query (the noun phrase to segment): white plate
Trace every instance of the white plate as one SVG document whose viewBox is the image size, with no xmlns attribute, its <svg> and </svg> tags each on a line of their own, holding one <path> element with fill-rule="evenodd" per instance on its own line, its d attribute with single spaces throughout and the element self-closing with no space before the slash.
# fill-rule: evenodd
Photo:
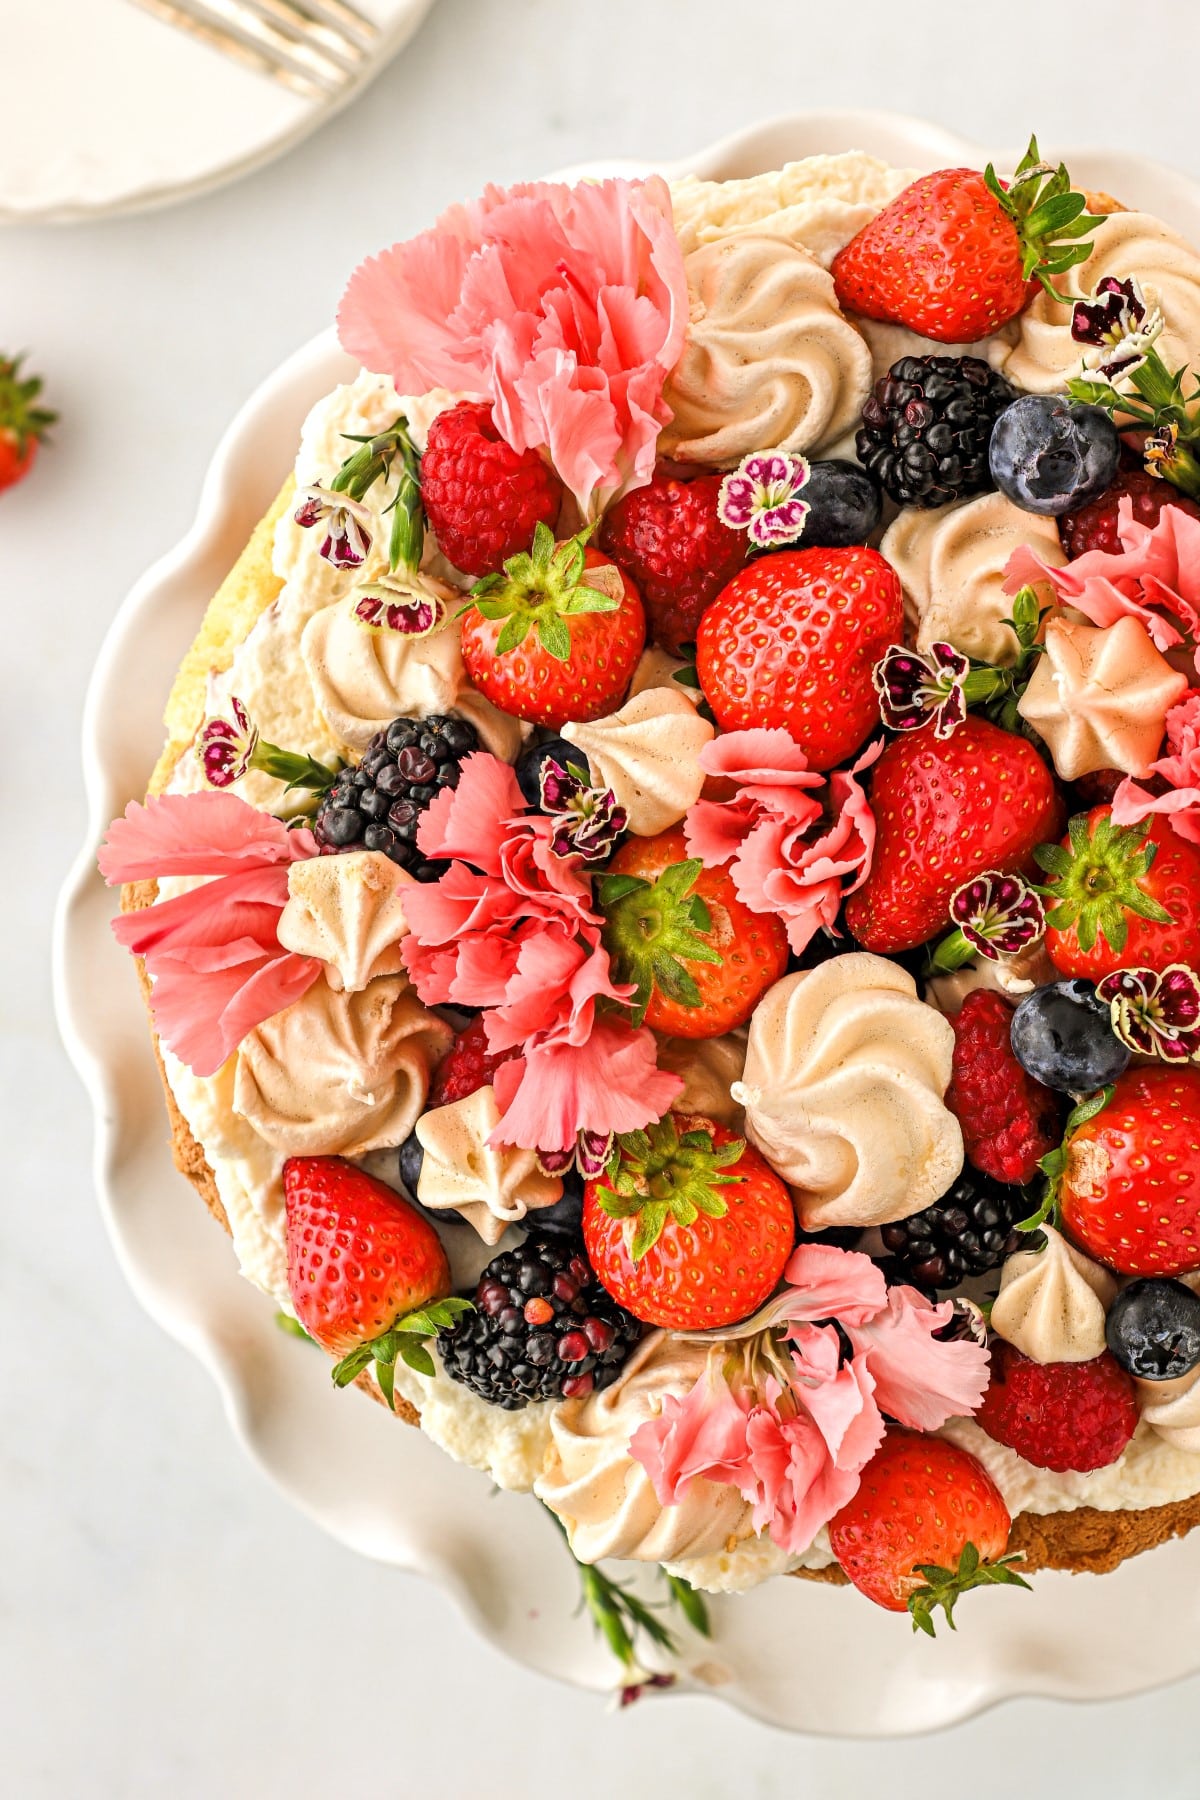
<svg viewBox="0 0 1200 1800">
<path fill-rule="evenodd" d="M 96 1107 L 96 1185 L 117 1252 L 139 1299 L 164 1328 L 213 1370 L 238 1437 L 279 1489 L 341 1541 L 375 1558 L 432 1576 L 453 1595 L 476 1627 L 520 1662 L 585 1686 L 611 1686 L 614 1667 L 574 1609 L 575 1577 L 552 1526 L 529 1498 L 494 1494 L 485 1478 L 450 1461 L 417 1431 L 393 1425 L 361 1396 L 332 1392 L 325 1360 L 274 1328 L 271 1305 L 239 1277 L 229 1245 L 171 1165 L 159 1086 L 135 982 L 107 927 L 114 903 L 94 870 L 95 845 L 108 820 L 142 792 L 161 743 L 160 706 L 206 604 L 289 469 L 306 409 L 352 369 L 328 333 L 296 353 L 250 399 L 215 452 L 192 531 L 130 594 L 106 641 L 89 694 L 83 730 L 90 831 L 60 904 L 56 938 L 56 994 L 61 1032 Z M 794 1730 L 861 1736 L 912 1733 L 944 1726 L 1016 1694 L 1105 1699 L 1159 1685 L 1200 1669 L 1200 1532 L 1097 1578 L 1042 1574 L 1032 1595 L 999 1592 L 931 1644 L 848 1591 L 786 1580 L 714 1605 L 715 1644 L 691 1650 L 707 1667 L 694 1673 L 739 1708 Z M 926 125 L 880 114 L 814 114 L 768 123 L 704 151 L 686 165 L 712 177 L 740 176 L 818 151 L 864 147 L 902 165 L 978 162 L 983 152 Z M 1078 151 L 1069 153 L 1076 178 L 1152 208 L 1200 240 L 1200 190 L 1174 172 L 1135 159 Z"/>
<path fill-rule="evenodd" d="M 156 206 L 212 188 L 283 153 L 351 101 L 413 34 L 434 0 L 354 0 L 360 11 L 379 27 L 378 42 L 357 76 L 331 100 L 308 100 L 123 0 L 0 0 L 0 40 L 14 52 L 6 59 L 11 69 L 52 71 L 54 105 L 47 106 L 45 81 L 8 79 L 0 135 L 0 222 L 65 222 Z"/>
</svg>

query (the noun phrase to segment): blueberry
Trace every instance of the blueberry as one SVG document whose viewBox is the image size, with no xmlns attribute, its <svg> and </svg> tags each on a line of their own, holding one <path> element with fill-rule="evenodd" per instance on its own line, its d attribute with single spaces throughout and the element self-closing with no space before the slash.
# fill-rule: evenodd
<svg viewBox="0 0 1200 1800">
<path fill-rule="evenodd" d="M 1098 999 L 1092 982 L 1073 978 L 1037 988 L 1022 1000 L 1013 1017 L 1011 1031 L 1012 1050 L 1027 1073 L 1047 1086 L 1074 1094 L 1090 1093 L 1118 1079 L 1130 1062 L 1130 1052 L 1112 1032 L 1108 1006 Z"/>
<path fill-rule="evenodd" d="M 1106 491 L 1116 477 L 1121 443 L 1112 419 L 1100 408 L 1071 401 L 1061 395 L 1022 395 L 998 416 L 989 444 L 990 473 L 1000 491 L 1017 506 L 1038 515 L 1055 517 L 1086 505 Z"/>
<path fill-rule="evenodd" d="M 1107 1346 L 1118 1363 L 1135 1377 L 1151 1381 L 1171 1379 L 1186 1374 L 1200 1362 L 1200 1296 L 1179 1280 L 1149 1278 L 1132 1281 L 1116 1298 L 1106 1318 Z"/>
<path fill-rule="evenodd" d="M 569 761 L 582 768 L 588 767 L 582 752 L 563 738 L 556 736 L 539 743 L 531 743 L 523 749 L 515 764 L 514 771 L 522 794 L 529 805 L 537 808 L 541 807 L 540 776 L 542 767 L 546 760 L 553 759 L 565 768 Z"/>
<path fill-rule="evenodd" d="M 411 1198 L 415 1201 L 417 1197 L 417 1188 L 424 1158 L 424 1150 L 414 1130 L 400 1147 L 398 1155 L 398 1172 L 400 1181 Z"/>
<path fill-rule="evenodd" d="M 882 508 L 881 491 L 873 475 L 856 463 L 842 458 L 812 462 L 809 481 L 802 490 L 802 498 L 808 502 L 810 510 L 805 519 L 800 547 L 840 547 L 865 544 L 879 522 Z"/>
<path fill-rule="evenodd" d="M 563 1195 L 554 1205 L 537 1211 L 532 1217 L 532 1222 L 538 1229 L 578 1236 L 581 1230 L 584 1192 L 584 1180 L 572 1169 L 564 1177 Z"/>
</svg>

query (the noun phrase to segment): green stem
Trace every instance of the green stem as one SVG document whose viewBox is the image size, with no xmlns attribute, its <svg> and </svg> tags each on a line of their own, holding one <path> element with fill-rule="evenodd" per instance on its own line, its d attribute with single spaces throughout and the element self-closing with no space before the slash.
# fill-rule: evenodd
<svg viewBox="0 0 1200 1800">
<path fill-rule="evenodd" d="M 976 957 L 979 951 L 967 941 L 960 929 L 954 928 L 935 948 L 927 960 L 926 973 L 932 975 L 954 972 L 964 967 Z"/>
<path fill-rule="evenodd" d="M 299 787 L 317 793 L 326 793 L 336 780 L 337 771 L 314 758 L 286 751 L 275 745 L 260 739 L 250 760 L 250 767 L 275 779 L 284 781 L 289 789 Z"/>
</svg>

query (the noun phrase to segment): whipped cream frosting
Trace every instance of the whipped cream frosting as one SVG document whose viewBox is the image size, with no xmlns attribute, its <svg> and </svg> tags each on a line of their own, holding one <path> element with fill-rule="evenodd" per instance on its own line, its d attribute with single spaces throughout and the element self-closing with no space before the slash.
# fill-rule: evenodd
<svg viewBox="0 0 1200 1800">
<path fill-rule="evenodd" d="M 694 1040 L 658 1036 L 657 1062 L 659 1066 L 678 1075 L 684 1082 L 683 1090 L 670 1106 L 673 1111 L 708 1118 L 740 1133 L 744 1122 L 744 1108 L 732 1097 L 732 1087 L 743 1075 L 747 1051 L 748 1029 L 742 1029 L 717 1038 Z"/>
<path fill-rule="evenodd" d="M 1179 1378 L 1160 1381 L 1135 1380 L 1143 1425 L 1165 1443 L 1180 1451 L 1196 1456 L 1200 1467 L 1200 1364 Z"/>
<path fill-rule="evenodd" d="M 1002 621 L 1012 616 L 1012 597 L 1003 591 L 1004 571 L 1013 550 L 1029 544 L 1050 566 L 1062 566 L 1066 561 L 1055 522 L 1020 510 L 997 491 L 935 509 L 904 508 L 882 538 L 880 551 L 896 572 L 903 588 L 906 614 L 918 648 L 924 650 L 941 640 L 980 660 L 1003 666 L 1014 662 L 1019 651 L 1016 636 Z"/>
<path fill-rule="evenodd" d="M 841 436 L 857 419 L 872 382 L 871 354 L 864 340 L 840 312 L 831 276 L 803 249 L 768 236 L 747 233 L 704 245 L 685 258 L 691 313 L 682 356 L 667 382 L 664 397 L 674 416 L 660 438 L 661 451 L 678 459 L 716 465 L 731 464 L 763 446 L 807 453 Z"/>
<path fill-rule="evenodd" d="M 769 235 L 803 247 L 827 269 L 840 249 L 867 223 L 917 177 L 917 170 L 895 169 L 861 151 L 812 156 L 743 180 L 709 181 L 689 175 L 671 184 L 675 229 L 686 254 L 701 245 L 744 232 Z"/>
<path fill-rule="evenodd" d="M 257 1132 L 284 1155 L 337 1154 L 351 1156 L 402 1143 L 413 1128 L 426 1100 L 431 1070 L 451 1043 L 451 1027 L 424 1007 L 402 977 L 382 975 L 357 992 L 338 991 L 322 976 L 299 1000 L 252 1031 L 239 1046 L 233 1105 Z"/>
<path fill-rule="evenodd" d="M 427 1208 L 454 1211 L 468 1221 L 487 1244 L 496 1245 L 508 1227 L 524 1220 L 528 1213 L 555 1204 L 562 1196 L 563 1184 L 560 1178 L 546 1175 L 539 1169 L 535 1151 L 509 1146 L 490 1148 L 488 1140 L 501 1118 L 493 1088 L 488 1084 L 462 1099 L 427 1112 L 416 1121 L 416 1135 L 425 1152 L 415 1197 Z"/>
<path fill-rule="evenodd" d="M 709 1351 L 706 1345 L 689 1343 L 664 1332 L 655 1332 L 641 1343 L 612 1387 L 582 1400 L 562 1402 L 550 1417 L 551 1441 L 534 1491 L 564 1524 L 575 1557 L 587 1564 L 609 1557 L 652 1562 L 712 1554 L 752 1532 L 751 1507 L 732 1486 L 694 1478 L 679 1504 L 664 1506 L 656 1496 L 644 1468 L 629 1453 L 629 1443 L 637 1428 L 659 1413 L 665 1395 L 685 1396 L 703 1375 Z"/>
<path fill-rule="evenodd" d="M 610 789 L 627 813 L 629 831 L 639 836 L 653 836 L 679 821 L 700 796 L 705 777 L 698 760 L 701 750 L 715 737 L 714 727 L 700 716 L 677 683 L 636 694 L 616 712 L 594 721 L 564 725 L 562 735 L 585 754 L 595 786 Z"/>
<path fill-rule="evenodd" d="M 732 1096 L 746 1108 L 746 1135 L 792 1188 L 803 1226 L 811 1231 L 837 1225 L 875 1226 L 912 1215 L 944 1193 L 963 1165 L 960 1125 L 942 1102 L 950 1078 L 954 1033 L 946 1018 L 919 1000 L 913 978 L 894 963 L 866 952 L 831 958 L 816 969 L 787 976 L 767 991 L 752 1016 L 744 1077 L 732 1087 Z"/>
<path fill-rule="evenodd" d="M 1089 297 L 1104 277 L 1138 277 L 1149 300 L 1158 302 L 1164 313 L 1165 327 L 1156 347 L 1171 371 L 1194 363 L 1200 341 L 1200 252 L 1153 214 L 1131 211 L 1110 214 L 1094 234 L 1094 249 L 1088 260 L 1056 277 L 1055 286 L 1072 299 Z M 1083 372 L 1084 347 L 1070 336 L 1071 308 L 1039 292 L 1017 321 L 1016 345 L 1002 367 L 1006 376 L 1023 390 L 1042 394 L 1065 389 L 1068 379 Z"/>
<path fill-rule="evenodd" d="M 321 714 L 339 743 L 361 753 L 373 735 L 399 716 L 424 717 L 433 713 L 456 713 L 476 728 L 484 747 L 504 760 L 513 761 L 521 744 L 521 724 L 491 705 L 469 682 L 461 654 L 459 625 L 450 606 L 434 631 L 423 637 L 366 629 L 355 617 L 353 595 L 314 614 L 305 627 L 298 649 Z"/>
<path fill-rule="evenodd" d="M 1055 769 L 1065 782 L 1100 769 L 1114 768 L 1134 776 L 1147 776 L 1164 739 L 1166 714 L 1188 687 L 1188 676 L 1170 667 L 1139 620 L 1127 615 L 1104 628 L 1064 619 L 1051 619 L 1045 627 L 1045 650 L 1017 707 L 1021 717 L 1034 726 L 1050 750 Z"/>
<path fill-rule="evenodd" d="M 379 852 L 365 851 L 316 857 L 292 863 L 288 873 L 288 899 L 279 918 L 278 937 L 283 947 L 296 953 L 317 958 L 327 964 L 325 978 L 333 990 L 359 991 L 377 976 L 401 973 L 403 966 L 399 944 L 408 932 L 402 890 L 414 884 L 412 877 Z"/>
<path fill-rule="evenodd" d="M 890 371 L 895 362 L 906 356 L 938 355 L 956 357 L 971 356 L 986 362 L 994 369 L 1001 369 L 1011 353 L 1016 337 L 1016 326 L 1009 324 L 993 335 L 972 343 L 948 344 L 926 338 L 895 322 L 876 320 L 856 314 L 849 314 L 872 352 L 873 374 L 875 381 Z"/>
<path fill-rule="evenodd" d="M 991 1328 L 1024 1355 L 1041 1364 L 1091 1361 L 1105 1350 L 1105 1316 L 1118 1287 L 1110 1273 L 1086 1257 L 1051 1226 L 1042 1227 L 1046 1248 L 1019 1250 L 1006 1260 L 990 1318 Z"/>
</svg>

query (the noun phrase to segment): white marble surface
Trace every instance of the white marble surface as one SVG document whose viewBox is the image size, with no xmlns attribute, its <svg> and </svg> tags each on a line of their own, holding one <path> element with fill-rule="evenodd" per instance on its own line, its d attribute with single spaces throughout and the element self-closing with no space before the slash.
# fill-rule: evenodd
<svg viewBox="0 0 1200 1800">
<path fill-rule="evenodd" d="M 1200 1682 L 1098 1711 L 1022 1702 L 926 1744 L 877 1746 L 789 1740 L 698 1699 L 647 1703 L 615 1719 L 589 1699 L 509 1668 L 472 1638 L 438 1593 L 341 1551 L 282 1503 L 240 1458 L 205 1375 L 136 1309 L 101 1231 L 89 1178 L 89 1119 L 53 1029 L 47 960 L 50 908 L 83 819 L 74 736 L 93 654 L 128 584 L 186 528 L 213 441 L 246 392 L 282 355 L 328 320 L 345 273 L 360 255 L 427 223 L 443 203 L 491 178 L 508 180 L 602 153 L 675 156 L 753 118 L 813 103 L 929 112 L 967 135 L 1009 143 L 1036 124 L 1044 142 L 1104 140 L 1200 171 L 1191 95 L 1200 28 L 1189 0 L 1161 0 L 1150 23 L 1111 0 L 1080 9 L 1023 0 L 988 9 L 954 0 L 861 0 L 853 12 L 806 2 L 743 10 L 695 0 L 440 0 L 418 39 L 359 105 L 282 163 L 227 191 L 164 213 L 81 228 L 0 233 L 0 340 L 33 350 L 64 418 L 54 447 L 26 487 L 0 502 L 0 599 L 8 635 L 0 682 L 9 745 L 2 1022 L 5 1182 L 0 1269 L 6 1391 L 0 1484 L 0 1787 L 20 1800 L 319 1796 L 356 1792 L 521 1795 L 549 1781 L 575 1795 L 812 1796 L 919 1795 L 938 1779 L 978 1798 L 1074 1790 L 1173 1799 L 1196 1793 L 1193 1714 Z M 1143 38 L 1142 74 L 1130 81 L 1130 52 Z M 986 1596 L 962 1612 L 966 1631 L 986 1608 Z M 729 22 L 762 19 L 754 37 Z"/>
</svg>

